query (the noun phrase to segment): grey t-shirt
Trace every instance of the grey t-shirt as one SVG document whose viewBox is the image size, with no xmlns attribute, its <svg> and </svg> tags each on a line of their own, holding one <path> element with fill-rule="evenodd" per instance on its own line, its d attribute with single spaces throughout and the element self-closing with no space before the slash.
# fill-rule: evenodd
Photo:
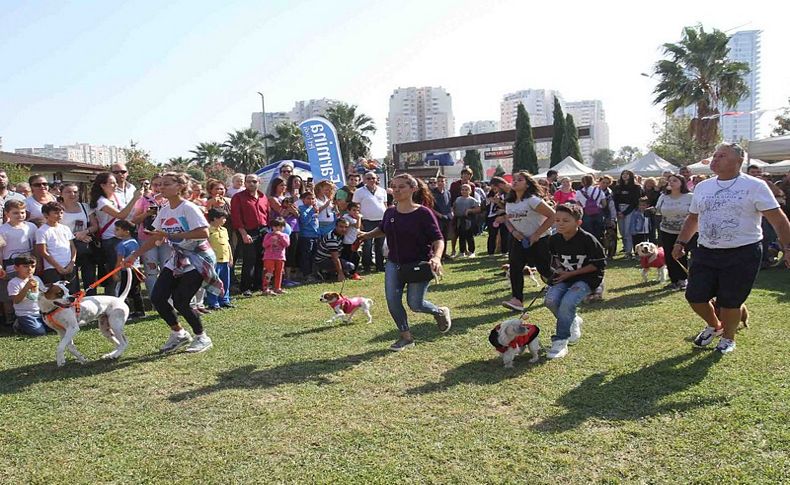
<svg viewBox="0 0 790 485">
<path fill-rule="evenodd" d="M 476 199 L 472 197 L 458 197 L 454 204 L 454 212 L 457 217 L 463 217 L 468 209 L 479 207 L 480 205 Z"/>
<path fill-rule="evenodd" d="M 656 210 L 662 217 L 660 225 L 660 230 L 671 234 L 680 234 L 684 222 L 689 213 L 689 209 L 693 197 L 693 193 L 686 193 L 674 198 L 667 194 L 662 194 L 659 198 L 656 204 Z"/>
</svg>

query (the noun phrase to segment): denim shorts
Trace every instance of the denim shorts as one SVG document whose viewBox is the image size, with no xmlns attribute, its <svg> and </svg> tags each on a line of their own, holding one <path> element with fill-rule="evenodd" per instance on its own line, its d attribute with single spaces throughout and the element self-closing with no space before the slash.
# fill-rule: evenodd
<svg viewBox="0 0 790 485">
<path fill-rule="evenodd" d="M 762 244 L 758 242 L 736 248 L 714 249 L 698 246 L 692 253 L 686 296 L 687 301 L 691 303 L 705 303 L 715 297 L 719 306 L 725 308 L 739 308 L 748 298 L 760 268 L 762 257 Z"/>
</svg>

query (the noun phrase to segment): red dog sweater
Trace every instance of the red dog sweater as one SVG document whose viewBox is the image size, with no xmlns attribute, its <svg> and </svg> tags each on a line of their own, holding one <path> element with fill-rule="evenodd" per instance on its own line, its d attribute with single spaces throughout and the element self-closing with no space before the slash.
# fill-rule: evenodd
<svg viewBox="0 0 790 485">
<path fill-rule="evenodd" d="M 655 268 L 660 268 L 666 265 L 665 259 L 665 255 L 663 247 L 658 247 L 657 252 L 657 256 L 655 260 L 651 262 L 649 257 L 640 257 L 640 264 L 642 269 Z"/>
<path fill-rule="evenodd" d="M 525 334 L 519 335 L 506 346 L 500 345 L 498 337 L 499 335 L 500 324 L 497 324 L 490 333 L 489 338 L 490 343 L 495 347 L 498 352 L 502 353 L 506 352 L 509 348 L 526 348 L 528 344 L 538 336 L 539 332 L 539 328 L 536 326 L 531 324 L 527 324 L 528 331 Z"/>
<path fill-rule="evenodd" d="M 339 299 L 332 303 L 329 304 L 334 311 L 339 305 L 344 314 L 349 314 L 358 308 L 362 306 L 364 300 L 360 297 L 349 298 L 342 296 Z"/>
</svg>

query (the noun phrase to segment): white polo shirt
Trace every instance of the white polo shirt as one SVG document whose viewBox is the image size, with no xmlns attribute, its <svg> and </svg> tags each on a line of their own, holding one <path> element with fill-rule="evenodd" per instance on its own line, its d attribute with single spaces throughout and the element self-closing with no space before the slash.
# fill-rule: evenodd
<svg viewBox="0 0 790 485">
<path fill-rule="evenodd" d="M 762 220 L 762 212 L 778 208 L 779 204 L 771 191 L 763 180 L 745 174 L 741 174 L 734 179 L 719 182 L 717 176 L 696 184 L 689 210 L 690 213 L 698 214 L 699 230 L 699 244 L 707 248 L 718 249 L 735 248 L 755 243 L 763 239 L 761 224 Z"/>
<path fill-rule="evenodd" d="M 381 187 L 376 186 L 375 192 L 371 192 L 367 186 L 364 186 L 355 190 L 352 201 L 360 204 L 360 211 L 363 220 L 374 221 L 381 221 L 387 208 L 387 191 Z"/>
</svg>

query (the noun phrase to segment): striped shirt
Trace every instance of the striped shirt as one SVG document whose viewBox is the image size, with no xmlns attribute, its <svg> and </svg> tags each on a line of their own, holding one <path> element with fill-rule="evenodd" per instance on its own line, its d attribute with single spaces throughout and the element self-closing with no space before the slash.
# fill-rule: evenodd
<svg viewBox="0 0 790 485">
<path fill-rule="evenodd" d="M 342 248 L 343 238 L 333 231 L 321 237 L 318 243 L 314 259 L 316 263 L 320 263 L 331 258 L 331 252 L 337 252 L 339 254 Z"/>
</svg>

